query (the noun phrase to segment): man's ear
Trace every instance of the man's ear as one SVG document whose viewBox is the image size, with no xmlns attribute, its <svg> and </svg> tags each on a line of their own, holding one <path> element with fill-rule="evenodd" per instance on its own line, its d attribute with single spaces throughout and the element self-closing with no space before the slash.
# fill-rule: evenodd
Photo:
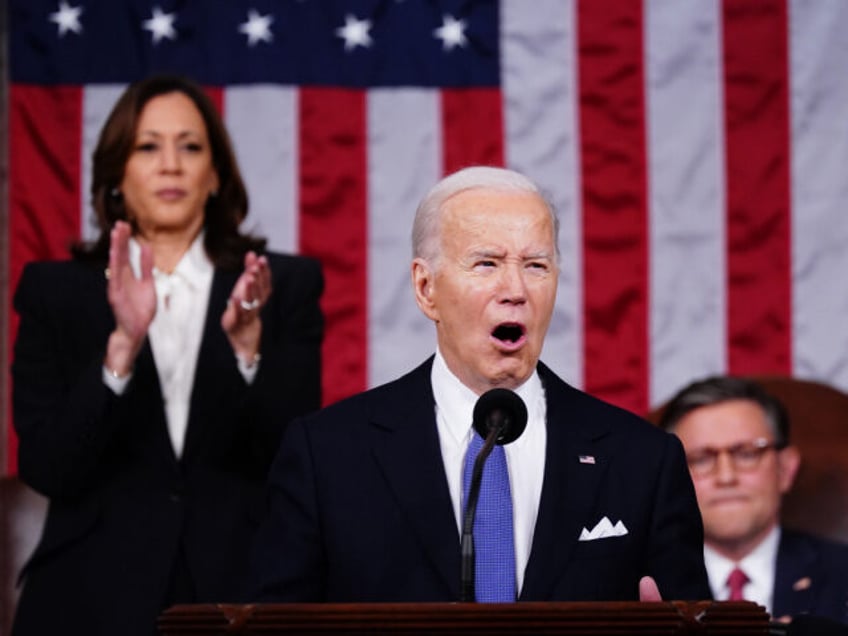
<svg viewBox="0 0 848 636">
<path fill-rule="evenodd" d="M 430 268 L 429 264 L 422 258 L 415 258 L 412 263 L 411 270 L 411 276 L 416 302 L 423 313 L 429 318 L 434 321 L 438 321 L 438 315 L 434 287 L 434 274 Z"/>
<path fill-rule="evenodd" d="M 777 451 L 777 455 L 780 485 L 781 494 L 784 494 L 790 490 L 793 484 L 800 467 L 801 460 L 800 453 L 796 446 L 787 446 L 787 447 Z"/>
</svg>

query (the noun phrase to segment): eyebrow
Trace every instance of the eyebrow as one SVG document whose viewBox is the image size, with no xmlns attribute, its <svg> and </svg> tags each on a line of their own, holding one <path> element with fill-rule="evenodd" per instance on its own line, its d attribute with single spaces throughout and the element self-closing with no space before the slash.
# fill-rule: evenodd
<svg viewBox="0 0 848 636">
<path fill-rule="evenodd" d="M 472 251 L 469 255 L 472 257 L 503 258 L 505 258 L 505 254 L 503 250 L 489 249 L 480 249 Z M 552 257 L 550 253 L 546 252 L 536 252 L 520 256 L 521 260 L 528 260 L 551 259 Z"/>
<path fill-rule="evenodd" d="M 532 260 L 547 259 L 549 260 L 553 258 L 549 252 L 539 252 L 537 253 L 532 253 L 522 257 L 525 260 Z"/>
<path fill-rule="evenodd" d="M 188 137 L 197 137 L 202 138 L 203 134 L 199 131 L 189 130 L 185 130 L 177 133 L 177 138 L 180 139 Z M 166 136 L 161 133 L 154 130 L 139 130 L 137 136 L 147 135 L 159 138 Z"/>
<path fill-rule="evenodd" d="M 493 249 L 476 249 L 468 254 L 472 257 L 479 257 L 500 258 L 504 258 L 504 252 Z"/>
</svg>

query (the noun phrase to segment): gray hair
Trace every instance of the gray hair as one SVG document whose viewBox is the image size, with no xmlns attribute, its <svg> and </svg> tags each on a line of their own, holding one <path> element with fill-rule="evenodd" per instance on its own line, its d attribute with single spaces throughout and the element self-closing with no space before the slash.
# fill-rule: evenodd
<svg viewBox="0 0 848 636">
<path fill-rule="evenodd" d="M 759 383 L 746 378 L 730 376 L 712 376 L 692 383 L 680 390 L 669 402 L 662 412 L 658 425 L 671 433 L 683 417 L 696 409 L 733 400 L 746 400 L 757 404 L 762 410 L 775 437 L 775 442 L 780 449 L 789 444 L 789 417 L 782 403 L 769 393 Z"/>
<path fill-rule="evenodd" d="M 524 192 L 537 195 L 542 199 L 551 216 L 557 262 L 559 258 L 559 249 L 558 244 L 559 222 L 554 209 L 548 198 L 533 181 L 520 173 L 506 168 L 486 166 L 471 166 L 448 175 L 435 184 L 422 200 L 417 209 L 413 225 L 412 236 L 413 258 L 420 257 L 435 266 L 441 251 L 439 232 L 442 208 L 449 199 L 462 192 L 474 189 L 482 189 L 512 192 Z"/>
</svg>

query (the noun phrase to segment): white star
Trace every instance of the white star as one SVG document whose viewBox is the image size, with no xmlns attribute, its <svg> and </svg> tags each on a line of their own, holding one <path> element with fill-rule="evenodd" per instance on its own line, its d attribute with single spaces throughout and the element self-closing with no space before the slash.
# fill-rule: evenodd
<svg viewBox="0 0 848 636">
<path fill-rule="evenodd" d="M 163 13 L 159 6 L 153 7 L 153 14 L 151 18 L 143 22 L 143 29 L 148 30 L 152 33 L 154 45 L 164 38 L 176 40 L 177 34 L 173 24 L 176 18 L 176 13 Z"/>
<path fill-rule="evenodd" d="M 273 39 L 273 35 L 270 30 L 270 26 L 274 19 L 272 15 L 263 16 L 251 8 L 248 12 L 248 17 L 247 22 L 243 23 L 239 26 L 239 31 L 248 36 L 248 45 L 252 47 L 260 41 L 270 43 Z"/>
<path fill-rule="evenodd" d="M 345 40 L 345 51 L 349 51 L 357 46 L 367 47 L 371 45 L 372 40 L 368 32 L 372 26 L 370 20 L 359 20 L 349 14 L 345 18 L 345 25 L 336 29 L 335 34 Z"/>
<path fill-rule="evenodd" d="M 464 47 L 467 43 L 464 31 L 467 26 L 465 20 L 455 20 L 450 14 L 443 16 L 443 25 L 433 31 L 434 37 L 442 40 L 443 44 L 443 50 L 450 51 L 456 46 Z"/>
<path fill-rule="evenodd" d="M 80 15 L 83 10 L 82 6 L 76 7 L 72 7 L 63 0 L 59 3 L 59 10 L 49 15 L 50 21 L 58 24 L 58 36 L 63 37 L 68 30 L 80 35 L 82 31 L 82 26 L 80 22 Z"/>
</svg>

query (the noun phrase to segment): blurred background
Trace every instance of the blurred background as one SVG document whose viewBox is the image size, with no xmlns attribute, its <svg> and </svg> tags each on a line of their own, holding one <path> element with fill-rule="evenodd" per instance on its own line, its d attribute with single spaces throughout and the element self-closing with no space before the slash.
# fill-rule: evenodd
<svg viewBox="0 0 848 636">
<path fill-rule="evenodd" d="M 16 473 L 9 372 L 16 326 L 11 297 L 24 263 L 33 259 L 66 258 L 69 240 L 94 235 L 89 204 L 90 163 L 97 133 L 125 83 L 153 72 L 180 72 L 202 82 L 224 113 L 252 200 L 246 227 L 269 237 L 271 249 L 310 254 L 322 260 L 327 283 L 323 306 L 327 318 L 323 378 L 325 404 L 393 378 L 415 366 L 434 350 L 433 328 L 414 305 L 409 278 L 411 224 L 417 202 L 438 177 L 469 164 L 507 165 L 537 180 L 554 202 L 560 219 L 561 274 L 556 313 L 542 359 L 572 384 L 642 415 L 696 377 L 714 373 L 789 375 L 848 390 L 848 40 L 848 2 L 831 0 L 5 0 L 2 15 L 2 199 L 0 205 L 0 474 Z"/>
</svg>

